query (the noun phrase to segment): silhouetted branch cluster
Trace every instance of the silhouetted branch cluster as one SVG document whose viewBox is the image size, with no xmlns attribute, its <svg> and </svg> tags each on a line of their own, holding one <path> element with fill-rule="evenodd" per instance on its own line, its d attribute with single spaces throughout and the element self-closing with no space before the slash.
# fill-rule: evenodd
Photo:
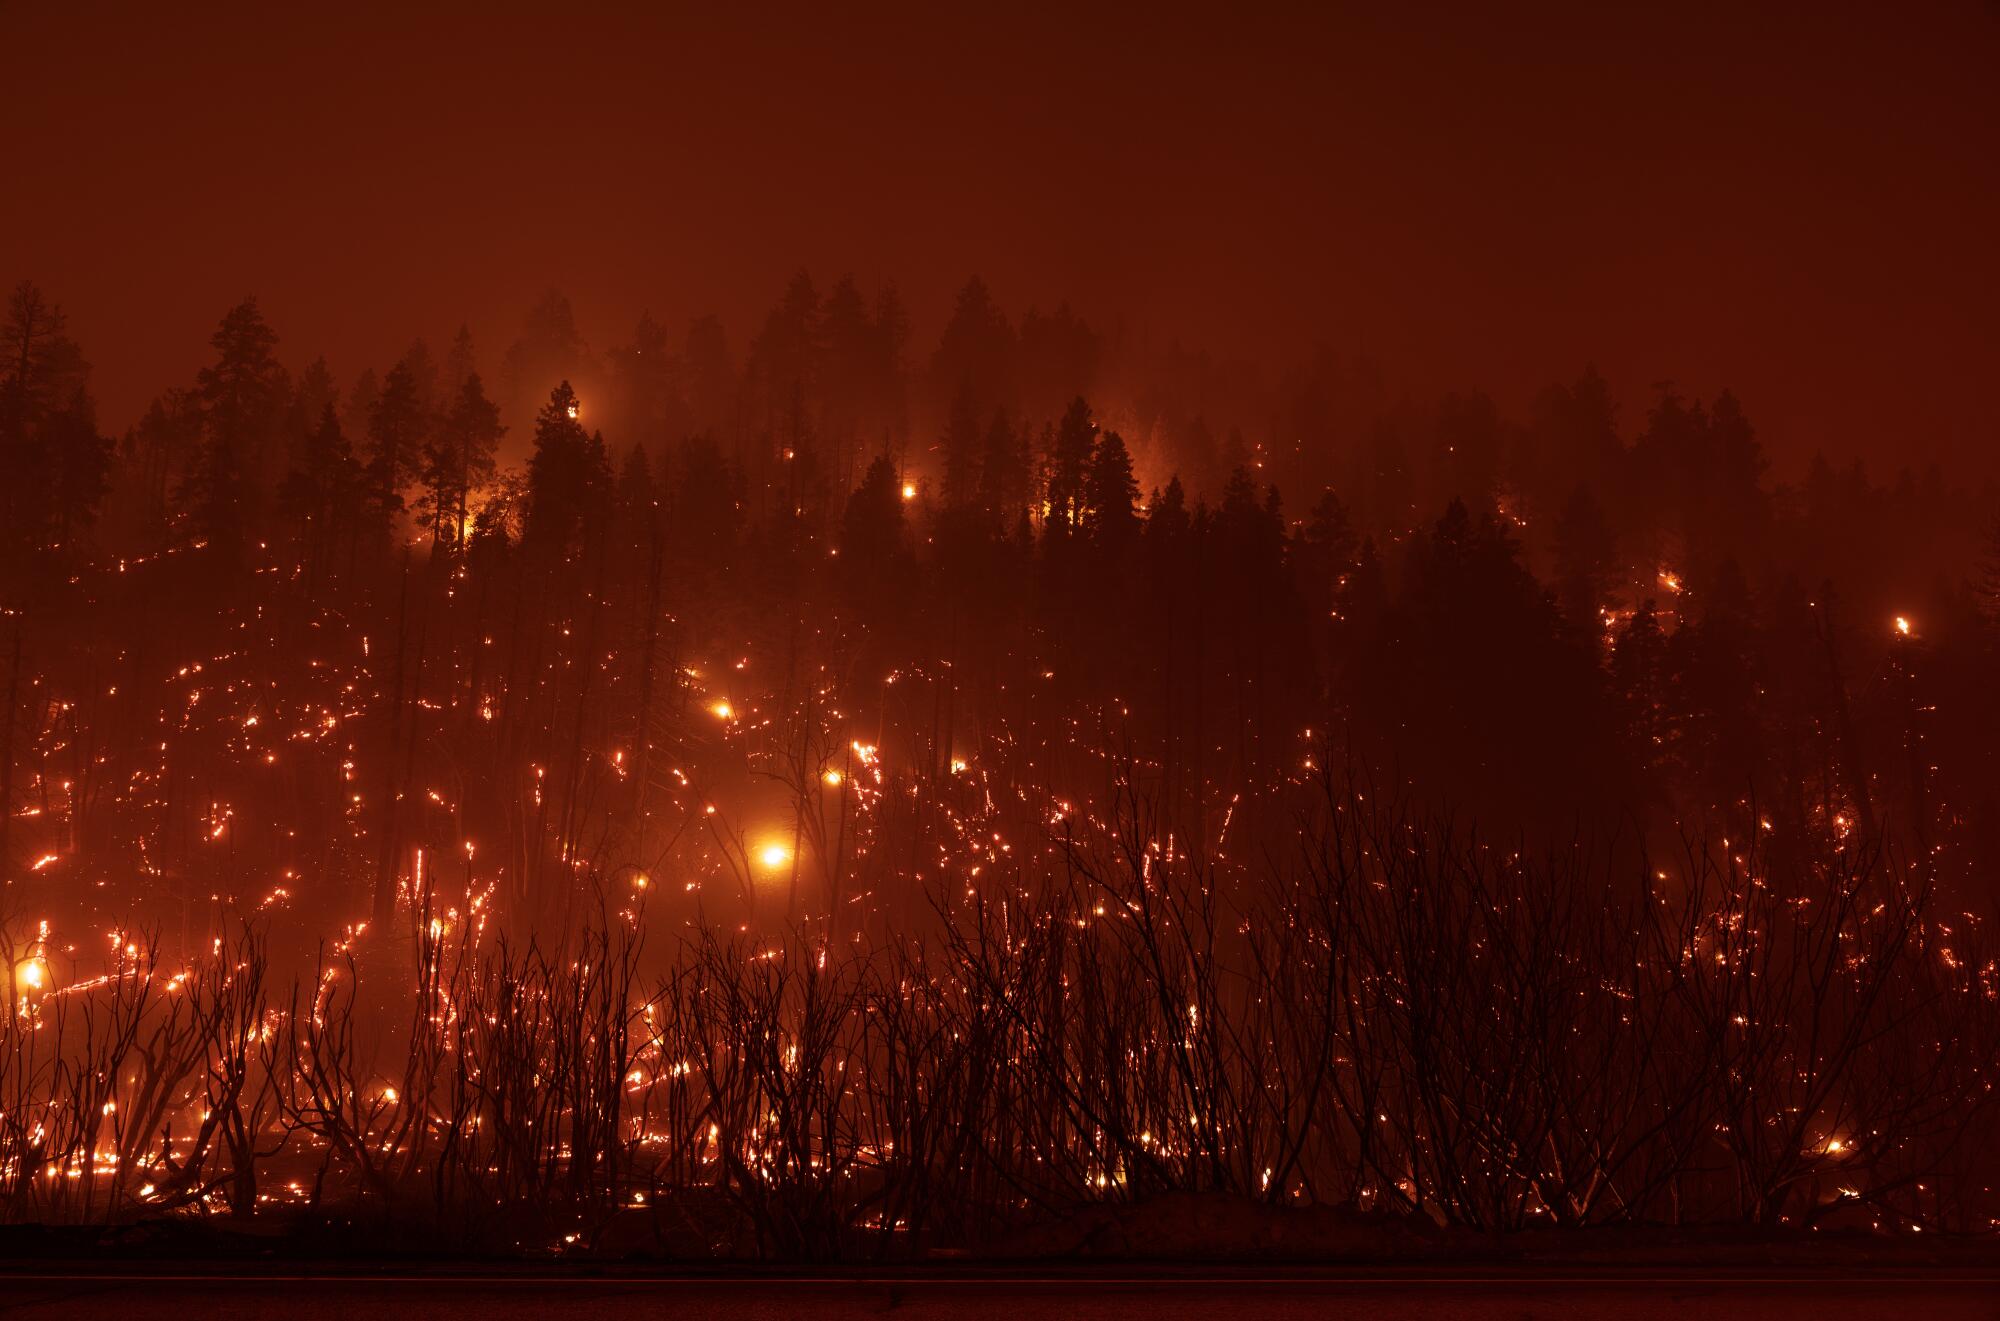
<svg viewBox="0 0 2000 1321">
<path fill-rule="evenodd" d="M 1131 827 L 1068 841 L 1029 904 L 941 894 L 925 932 L 887 941 L 737 940 L 707 929 L 687 937 L 656 976 L 641 976 L 643 913 L 603 913 L 559 948 L 520 947 L 472 922 L 416 920 L 406 1032 L 373 1032 L 358 1011 L 378 970 L 335 956 L 279 1004 L 265 994 L 261 937 L 245 928 L 171 978 L 134 943 L 101 980 L 26 999 L 0 1032 L 1 1158 L 10 1220 L 96 1221 L 260 1202 L 418 1220 L 462 1241 L 538 1249 L 597 1242 L 625 1218 L 686 1250 L 816 1258 L 982 1243 L 1091 1205 L 1182 1192 L 1227 1194 L 1280 1206 L 1334 1205 L 1480 1230 L 1637 1224 L 1871 1225 L 1964 1231 L 1990 1228 L 1992 1073 L 2000 1040 L 2000 971 L 1988 953 L 1936 921 L 1927 896 L 1873 850 L 1845 849 L 1791 873 L 1751 846 L 1719 864 L 1697 847 L 1666 869 L 1619 870 L 1583 847 L 1514 853 L 1330 788 L 1297 853 L 1226 885 L 1201 854 L 1164 850 Z"/>
</svg>

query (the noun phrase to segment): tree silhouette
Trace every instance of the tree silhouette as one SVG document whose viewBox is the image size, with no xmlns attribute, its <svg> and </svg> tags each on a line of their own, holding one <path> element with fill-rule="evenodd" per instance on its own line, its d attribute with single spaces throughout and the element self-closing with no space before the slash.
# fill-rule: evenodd
<svg viewBox="0 0 2000 1321">
<path fill-rule="evenodd" d="M 1015 516 L 1027 509 L 1031 474 L 1025 435 L 1015 426 L 1007 409 L 994 409 L 985 433 L 979 467 L 978 505 L 993 532 L 1004 533 Z"/>
<path fill-rule="evenodd" d="M 405 508 L 403 489 L 416 475 L 432 420 L 423 402 L 417 364 L 407 357 L 391 368 L 371 409 L 368 421 L 369 448 L 365 466 L 366 506 L 371 519 L 385 534 Z"/>
<path fill-rule="evenodd" d="M 1131 544 L 1137 533 L 1139 520 L 1135 507 L 1139 492 L 1130 457 L 1122 437 L 1115 430 L 1102 433 L 1092 453 L 1084 485 L 1082 524 L 1085 530 L 1104 552 L 1115 555 Z"/>
<path fill-rule="evenodd" d="M 542 554 L 545 562 L 561 560 L 580 545 L 589 513 L 601 507 L 596 500 L 610 485 L 601 439 L 594 439 L 578 420 L 582 406 L 566 380 L 553 390 L 537 418 L 533 450 L 528 469 L 528 500 L 524 538 L 526 546 Z"/>
<path fill-rule="evenodd" d="M 435 544 L 445 547 L 457 546 L 470 532 L 470 496 L 494 480 L 496 447 L 507 429 L 500 424 L 498 407 L 487 398 L 480 376 L 473 370 L 463 378 L 448 408 L 423 443 L 421 511 L 425 514 Z"/>
<path fill-rule="evenodd" d="M 352 540 L 359 528 L 366 491 L 364 473 L 340 425 L 333 403 L 324 403 L 318 422 L 279 490 L 279 509 L 295 528 L 309 565 L 319 572 L 332 563 L 341 544 Z"/>
<path fill-rule="evenodd" d="M 1080 526 L 1087 503 L 1086 489 L 1097 432 L 1088 404 L 1079 395 L 1070 402 L 1057 428 L 1050 457 L 1046 497 L 1045 524 L 1066 532 Z"/>
<path fill-rule="evenodd" d="M 948 510 L 963 511 L 973 507 L 980 489 L 980 467 L 982 459 L 982 436 L 979 424 L 979 415 L 968 380 L 961 383 L 953 395 L 942 441 L 944 472 L 944 503 Z"/>
<path fill-rule="evenodd" d="M 232 562 L 241 552 L 244 540 L 259 518 L 262 492 L 275 484 L 274 464 L 283 457 L 275 443 L 288 384 L 285 371 L 273 355 L 278 340 L 251 297 L 228 311 L 210 342 L 217 358 L 197 374 L 195 392 L 203 416 L 204 440 L 200 456 L 184 480 L 182 503 L 190 512 L 196 536 L 206 539 L 224 561 Z"/>
<path fill-rule="evenodd" d="M 1567 618 L 1588 637 L 1599 628 L 1599 611 L 1611 592 L 1617 554 L 1613 531 L 1590 488 L 1579 484 L 1563 506 L 1555 527 L 1556 596 Z"/>
<path fill-rule="evenodd" d="M 86 388 L 87 366 L 77 345 L 67 336 L 65 316 L 33 284 L 23 283 L 11 293 L 4 321 L 0 321 L 0 574 L 9 577 L 24 571 L 30 558 L 70 547 L 73 536 L 92 522 L 105 490 L 111 445 L 98 432 L 93 404 Z"/>
</svg>

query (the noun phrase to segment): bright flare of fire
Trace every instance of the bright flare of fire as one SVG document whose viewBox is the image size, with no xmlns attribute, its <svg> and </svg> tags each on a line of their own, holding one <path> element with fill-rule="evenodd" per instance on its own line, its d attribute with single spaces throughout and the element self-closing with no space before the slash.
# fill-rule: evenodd
<svg viewBox="0 0 2000 1321">
<path fill-rule="evenodd" d="M 757 859 L 762 867 L 771 871 L 781 870 L 789 866 L 793 858 L 792 848 L 780 841 L 771 841 L 762 845 L 757 852 Z"/>
<path fill-rule="evenodd" d="M 51 976 L 49 968 L 45 960 L 39 956 L 31 956 L 18 962 L 15 966 L 14 973 L 17 986 L 24 990 L 38 992 L 47 989 L 51 983 Z"/>
</svg>

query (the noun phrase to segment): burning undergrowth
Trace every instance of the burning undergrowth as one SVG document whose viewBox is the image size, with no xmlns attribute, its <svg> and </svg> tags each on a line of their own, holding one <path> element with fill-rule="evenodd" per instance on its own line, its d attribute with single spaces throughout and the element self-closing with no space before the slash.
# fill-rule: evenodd
<svg viewBox="0 0 2000 1321">
<path fill-rule="evenodd" d="M 1272 1244 L 1364 1244 L 1375 1256 L 1436 1251 L 1459 1235 L 1650 1226 L 1980 1233 L 1993 1228 L 1992 1075 L 2000 1044 L 2000 987 L 1990 955 L 1940 921 L 1910 870 L 1850 844 L 1793 873 L 1759 854 L 1691 848 L 1671 867 L 1622 868 L 1581 848 L 1513 853 L 1328 787 L 1294 856 L 1220 874 L 1207 859 L 1151 844 L 1129 819 L 1063 843 L 1027 898 L 934 888 L 924 917 L 896 936 L 803 925 L 781 940 L 651 920 L 643 904 L 599 903 L 558 938 L 520 938 L 427 890 L 405 897 L 396 928 L 325 946 L 312 966 L 281 979 L 260 918 L 225 922 L 199 956 L 167 963 L 154 939 L 115 944 L 101 973 L 64 977 L 14 934 L 12 1006 L 0 1035 L 0 1202 L 8 1223 L 93 1226 L 192 1221 L 302 1247 L 359 1236 L 429 1250 L 803 1259 L 1086 1250 L 1141 1205 L 1255 1206 L 1250 1224 L 1338 1222 L 1338 1232 L 1270 1230 Z"/>
</svg>

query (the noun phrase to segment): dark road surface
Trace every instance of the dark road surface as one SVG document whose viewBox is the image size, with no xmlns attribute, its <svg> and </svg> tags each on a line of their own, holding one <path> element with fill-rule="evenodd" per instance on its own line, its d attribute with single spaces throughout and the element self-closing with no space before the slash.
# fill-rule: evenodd
<svg viewBox="0 0 2000 1321">
<path fill-rule="evenodd" d="M 1825 1276 L 1737 1273 L 1502 1275 L 1187 1273 L 1151 1277 L 1137 1272 L 1038 1276 L 700 1277 L 511 1273 L 404 1276 L 387 1274 L 313 1275 L 90 1274 L 15 1269 L 0 1280 L 0 1314 L 68 1318 L 172 1316 L 198 1318 L 281 1317 L 291 1321 L 373 1321 L 404 1316 L 551 1321 L 555 1318 L 660 1316 L 758 1321 L 797 1318 L 991 1318 L 1002 1321 L 1039 1317 L 1165 1320 L 1183 1317 L 1268 1318 L 1445 1318 L 1496 1319 L 1612 1317 L 1628 1319 L 1699 1317 L 1704 1321 L 1797 1317 L 1820 1321 L 1881 1317 L 2000 1319 L 2000 1275 L 1939 1272 Z"/>
</svg>

